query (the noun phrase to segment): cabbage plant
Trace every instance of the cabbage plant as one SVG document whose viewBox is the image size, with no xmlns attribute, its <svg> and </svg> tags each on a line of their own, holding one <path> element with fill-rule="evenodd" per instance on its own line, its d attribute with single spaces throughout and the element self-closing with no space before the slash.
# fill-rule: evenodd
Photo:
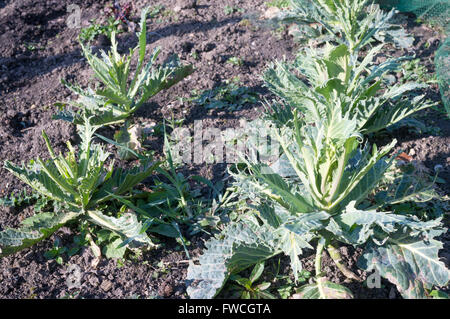
<svg viewBox="0 0 450 319">
<path fill-rule="evenodd" d="M 365 271 L 375 270 L 395 285 L 404 298 L 425 298 L 433 286 L 445 286 L 449 280 L 449 271 L 443 262 L 439 260 L 438 253 L 443 246 L 436 238 L 447 230 L 441 226 L 442 217 L 430 220 L 421 220 L 410 212 L 388 211 L 389 204 L 408 201 L 421 191 L 406 179 L 393 181 L 393 191 L 376 193 L 378 197 L 384 196 L 384 201 L 370 201 L 374 191 L 394 162 L 395 155 L 389 159 L 386 155 L 394 147 L 396 141 L 382 148 L 362 146 L 362 138 L 355 121 L 345 118 L 336 107 L 313 125 L 301 125 L 295 113 L 294 129 L 286 126 L 276 131 L 277 139 L 284 151 L 278 165 L 269 166 L 248 161 L 246 170 L 234 174 L 243 197 L 253 210 L 242 215 L 239 221 L 233 222 L 219 235 L 207 241 L 205 253 L 199 257 L 199 264 L 190 264 L 187 277 L 189 295 L 193 298 L 212 298 L 220 291 L 229 276 L 281 253 L 290 257 L 293 274 L 297 280 L 302 270 L 302 265 L 298 257 L 306 249 L 315 249 L 315 281 L 299 288 L 296 296 L 300 298 L 352 298 L 352 293 L 347 287 L 328 281 L 322 269 L 322 256 L 326 250 L 341 272 L 351 280 L 362 280 L 343 263 L 338 248 L 343 244 L 359 247 L 364 251 L 358 261 L 358 266 Z"/>
</svg>

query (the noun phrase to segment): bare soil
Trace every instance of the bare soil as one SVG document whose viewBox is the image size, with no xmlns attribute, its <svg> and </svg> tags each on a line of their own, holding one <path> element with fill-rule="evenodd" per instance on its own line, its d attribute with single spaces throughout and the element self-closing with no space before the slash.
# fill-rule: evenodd
<svg viewBox="0 0 450 319">
<path fill-rule="evenodd" d="M 262 115 L 263 105 L 247 105 L 239 111 L 212 110 L 178 99 L 190 97 L 192 90 L 202 90 L 214 88 L 232 77 L 239 76 L 243 84 L 264 97 L 270 97 L 260 77 L 267 64 L 275 59 L 292 58 L 297 46 L 286 32 L 279 32 L 259 18 L 268 9 L 263 0 L 236 1 L 232 0 L 198 0 L 195 6 L 190 6 L 188 0 L 148 1 L 133 1 L 136 22 L 143 6 L 160 4 L 171 10 L 162 20 L 149 19 L 149 47 L 162 46 L 161 61 L 173 53 L 179 54 L 181 60 L 193 64 L 197 71 L 176 86 L 158 95 L 146 104 L 136 115 L 136 121 L 143 124 L 161 122 L 163 118 L 184 118 L 184 124 L 191 128 L 195 120 L 204 120 L 204 125 L 222 129 L 237 126 L 241 118 L 254 119 Z M 108 1 L 49 0 L 0 1 L 0 161 L 9 160 L 17 163 L 39 157 L 46 159 L 48 155 L 40 131 L 45 130 L 57 152 L 63 151 L 67 139 L 76 144 L 78 138 L 72 125 L 51 119 L 56 110 L 53 103 L 75 98 L 59 81 L 63 79 L 86 86 L 93 76 L 82 56 L 77 38 L 80 29 L 69 29 L 66 23 L 68 17 L 67 6 L 74 3 L 82 8 L 82 25 L 87 27 L 90 19 L 99 18 Z M 122 263 L 115 260 L 102 259 L 95 269 L 90 265 L 94 257 L 88 247 L 79 254 L 65 259 L 62 266 L 54 260 L 47 260 L 44 256 L 57 236 L 64 243 L 69 243 L 77 231 L 70 227 L 65 227 L 55 235 L 31 248 L 0 260 L 0 298 L 63 298 L 75 292 L 82 298 L 186 298 L 185 278 L 188 265 L 184 251 L 175 241 L 162 239 L 164 247 Z M 450 181 L 450 122 L 434 109 L 420 112 L 419 119 L 430 127 L 439 129 L 438 134 L 397 131 L 386 137 L 385 142 L 394 137 L 399 140 L 399 146 L 432 171 L 436 165 L 442 165 L 441 178 Z M 413 17 L 404 16 L 407 31 L 416 37 L 414 47 L 408 50 L 388 52 L 398 54 L 416 54 L 431 73 L 435 73 L 433 59 L 440 40 L 439 33 L 424 25 L 415 24 Z M 399 294 L 391 284 L 384 281 L 382 289 L 370 289 L 346 282 L 329 258 L 324 259 L 328 278 L 348 285 L 358 298 L 398 298 Z M 0 230 L 16 226 L 33 212 L 32 207 L 0 207 Z M 200 175 L 217 181 L 227 178 L 225 164 L 188 166 L 182 170 L 188 175 Z M 26 186 L 4 169 L 0 169 L 0 197 L 22 190 Z M 77 265 L 81 271 L 81 290 L 68 289 L 67 282 L 69 265 Z M 349 266 L 363 278 L 369 275 L 356 269 L 355 262 L 361 252 L 344 246 L 341 251 Z M 194 257 L 200 254 L 207 235 L 190 237 L 189 253 Z M 137 43 L 133 33 L 126 32 L 119 35 L 120 50 L 124 52 Z M 435 101 L 440 101 L 438 86 L 432 86 L 426 94 Z M 240 57 L 244 62 L 241 67 L 225 62 L 232 56 Z M 161 156 L 161 140 L 156 138 L 148 141 Z M 301 259 L 306 269 L 312 268 L 312 254 Z M 244 11 L 226 14 L 225 6 L 241 7 Z M 450 183 L 440 184 L 442 194 L 450 194 Z M 446 247 L 441 256 L 449 260 L 448 248 L 449 236 L 445 236 Z M 96 41 L 96 49 L 107 49 L 105 41 Z M 179 3 L 183 9 L 178 12 L 172 11 Z M 377 142 L 383 144 L 384 138 L 377 138 Z"/>
</svg>

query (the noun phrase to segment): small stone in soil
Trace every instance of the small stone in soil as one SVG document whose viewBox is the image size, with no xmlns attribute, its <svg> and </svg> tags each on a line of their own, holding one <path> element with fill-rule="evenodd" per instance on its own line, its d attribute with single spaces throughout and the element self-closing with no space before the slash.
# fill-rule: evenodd
<svg viewBox="0 0 450 319">
<path fill-rule="evenodd" d="M 348 257 L 349 255 L 348 248 L 344 246 L 340 248 L 341 252 L 343 256 Z"/>
<path fill-rule="evenodd" d="M 104 280 L 100 286 L 100 288 L 104 290 L 106 292 L 107 292 L 111 289 L 113 284 L 112 283 L 112 282 L 108 280 Z"/>
<path fill-rule="evenodd" d="M 278 13 L 279 15 L 280 9 L 276 7 L 270 7 L 265 11 L 264 16 L 264 18 L 268 19 L 272 19 L 276 17 L 277 17 Z"/>
<path fill-rule="evenodd" d="M 99 282 L 98 278 L 94 276 L 91 276 L 89 279 L 89 283 L 94 287 L 98 286 Z"/>
<path fill-rule="evenodd" d="M 176 5 L 173 9 L 174 12 L 179 12 L 183 9 L 190 9 L 195 7 L 196 5 L 196 0 L 178 0 Z"/>
</svg>

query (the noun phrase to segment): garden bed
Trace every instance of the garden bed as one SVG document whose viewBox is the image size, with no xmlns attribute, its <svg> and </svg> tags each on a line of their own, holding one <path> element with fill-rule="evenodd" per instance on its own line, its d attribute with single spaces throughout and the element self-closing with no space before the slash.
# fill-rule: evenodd
<svg viewBox="0 0 450 319">
<path fill-rule="evenodd" d="M 192 102 L 190 98 L 195 90 L 199 92 L 223 86 L 226 81 L 239 76 L 240 85 L 268 100 L 273 96 L 263 85 L 261 75 L 269 62 L 285 57 L 289 59 L 293 58 L 299 45 L 294 42 L 287 29 L 278 29 L 263 18 L 268 8 L 266 1 L 258 0 L 235 1 L 198 1 L 196 6 L 190 8 L 189 1 L 152 1 L 151 6 L 164 5 L 165 11 L 148 20 L 148 47 L 161 46 L 162 52 L 157 61 L 162 61 L 175 52 L 181 60 L 194 66 L 195 72 L 180 83 L 154 97 L 135 114 L 135 121 L 146 127 L 170 118 L 183 119 L 182 125 L 193 129 L 194 121 L 203 120 L 203 126 L 223 129 L 237 127 L 241 119 L 253 120 L 260 117 L 264 109 L 261 103 L 246 103 L 236 110 L 210 109 Z M 71 13 L 67 11 L 67 5 L 75 3 L 81 7 L 82 25 L 87 27 L 90 19 L 101 17 L 107 1 L 16 0 L 0 2 L 0 160 L 18 163 L 39 157 L 47 159 L 49 155 L 40 131 L 45 130 L 57 152 L 65 152 L 65 141 L 70 140 L 74 145 L 79 142 L 74 125 L 61 121 L 51 120 L 56 111 L 54 103 L 75 97 L 59 80 L 62 79 L 85 86 L 94 75 L 83 58 L 77 39 L 80 29 L 69 29 L 66 23 Z M 48 239 L 19 253 L 0 259 L 0 298 L 65 298 L 69 297 L 96 298 L 187 298 L 185 279 L 189 263 L 183 247 L 174 240 L 161 237 L 162 247 L 124 260 L 103 259 L 93 268 L 94 255 L 87 246 L 71 257 L 64 256 L 62 265 L 54 259 L 48 260 L 44 255 L 57 239 L 64 245 L 70 246 L 77 228 L 64 227 Z M 401 149 L 428 170 L 433 171 L 436 165 L 442 165 L 438 190 L 443 196 L 450 193 L 450 122 L 434 109 L 420 111 L 415 117 L 425 124 L 426 130 L 394 130 L 376 138 L 377 144 L 386 144 L 393 138 L 399 139 L 396 149 Z M 442 35 L 427 24 L 418 24 L 413 16 L 401 15 L 400 19 L 407 32 L 415 37 L 414 45 L 408 49 L 392 49 L 384 53 L 389 56 L 416 55 L 424 67 L 427 76 L 434 74 L 434 53 L 439 45 Z M 371 289 L 348 282 L 331 261 L 326 259 L 324 263 L 327 279 L 349 286 L 357 298 L 401 298 L 395 286 L 383 279 L 381 289 Z M 226 164 L 184 165 L 181 170 L 185 176 L 200 175 L 215 182 L 229 180 Z M 0 207 L 0 230 L 10 227 L 17 227 L 22 220 L 32 215 L 34 210 L 31 206 L 23 205 L 19 207 Z M 0 197 L 30 189 L 5 169 L 0 169 Z M 187 238 L 191 243 L 186 247 L 192 258 L 200 255 L 209 236 L 205 233 Z M 341 250 L 345 262 L 364 280 L 369 274 L 357 269 L 355 262 L 361 252 L 344 246 Z M 69 265 L 77 265 L 82 273 L 80 289 L 68 289 L 67 282 Z M 133 32 L 125 32 L 118 35 L 119 50 L 124 53 L 138 42 Z M 162 157 L 162 136 L 152 136 L 146 142 L 155 152 L 155 157 Z M 449 266 L 450 260 L 449 250 L 450 238 L 448 233 L 442 237 L 446 246 L 439 253 Z M 432 101 L 440 102 L 438 85 L 431 85 L 426 94 Z M 148 5 L 148 1 L 135 1 L 133 14 L 137 23 L 141 9 Z M 301 258 L 302 265 L 309 271 L 313 270 L 312 255 Z M 286 257 L 281 259 L 281 273 L 289 275 Z M 106 41 L 97 40 L 94 50 L 108 48 Z M 115 132 L 108 128 L 103 133 L 110 138 Z M 233 56 L 239 58 L 243 63 L 232 63 Z M 220 297 L 229 297 L 225 290 Z M 273 258 L 270 262 L 277 263 L 279 258 Z M 122 161 L 117 161 L 122 165 L 129 165 Z"/>
</svg>

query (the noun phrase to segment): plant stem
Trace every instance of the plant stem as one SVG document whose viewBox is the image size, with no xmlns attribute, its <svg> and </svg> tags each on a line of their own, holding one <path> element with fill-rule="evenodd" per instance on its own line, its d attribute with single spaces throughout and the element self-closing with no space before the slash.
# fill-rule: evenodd
<svg viewBox="0 0 450 319">
<path fill-rule="evenodd" d="M 321 297 L 320 298 L 325 295 L 323 289 L 323 282 L 327 280 L 324 274 L 321 270 L 322 258 L 322 257 L 326 242 L 326 238 L 320 237 L 317 245 L 316 251 L 315 262 L 315 277 L 318 289 Z"/>
<path fill-rule="evenodd" d="M 327 244 L 327 250 L 330 256 L 335 263 L 339 270 L 348 278 L 357 281 L 361 282 L 363 280 L 360 278 L 345 266 L 342 262 L 342 257 L 338 249 L 331 244 Z"/>
<path fill-rule="evenodd" d="M 95 257 L 98 258 L 101 256 L 101 251 L 100 247 L 96 244 L 89 230 L 86 235 L 86 239 L 87 239 L 90 245 L 90 247 Z"/>
<path fill-rule="evenodd" d="M 318 242 L 316 250 L 315 263 L 315 271 L 316 277 L 322 277 L 321 272 L 322 254 L 325 247 L 325 242 L 324 238 L 321 237 Z"/>
</svg>

